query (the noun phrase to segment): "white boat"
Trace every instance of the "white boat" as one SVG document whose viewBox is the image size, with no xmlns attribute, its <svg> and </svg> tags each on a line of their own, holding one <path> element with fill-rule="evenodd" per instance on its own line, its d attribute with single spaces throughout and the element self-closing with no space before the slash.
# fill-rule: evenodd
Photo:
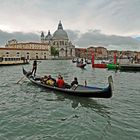
<svg viewBox="0 0 140 140">
<path fill-rule="evenodd" d="M 110 64 L 114 62 L 111 60 L 103 60 L 102 59 L 101 64 Z"/>
</svg>

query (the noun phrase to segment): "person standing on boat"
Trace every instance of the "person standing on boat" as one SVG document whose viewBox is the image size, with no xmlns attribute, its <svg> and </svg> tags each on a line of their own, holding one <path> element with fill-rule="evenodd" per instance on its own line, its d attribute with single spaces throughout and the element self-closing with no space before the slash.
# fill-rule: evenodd
<svg viewBox="0 0 140 140">
<path fill-rule="evenodd" d="M 83 64 L 83 57 L 80 61 L 80 64 Z"/>
<path fill-rule="evenodd" d="M 32 75 L 34 72 L 34 76 L 35 76 L 37 68 L 37 60 L 34 60 L 32 70 Z"/>
</svg>

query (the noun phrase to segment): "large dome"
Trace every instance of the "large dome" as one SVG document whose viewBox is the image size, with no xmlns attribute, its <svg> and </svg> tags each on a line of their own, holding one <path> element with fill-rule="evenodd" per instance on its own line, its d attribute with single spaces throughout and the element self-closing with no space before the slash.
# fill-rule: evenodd
<svg viewBox="0 0 140 140">
<path fill-rule="evenodd" d="M 61 21 L 58 25 L 58 29 L 54 32 L 53 37 L 54 40 L 68 40 L 68 36 L 65 30 L 64 31 L 61 23 Z"/>
</svg>

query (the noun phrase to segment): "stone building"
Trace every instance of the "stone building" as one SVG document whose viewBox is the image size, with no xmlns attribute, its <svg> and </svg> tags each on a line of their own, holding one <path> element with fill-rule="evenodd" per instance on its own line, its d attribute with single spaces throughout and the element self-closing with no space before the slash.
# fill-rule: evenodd
<svg viewBox="0 0 140 140">
<path fill-rule="evenodd" d="M 108 55 L 108 52 L 106 48 L 102 47 L 91 47 L 93 46 L 89 47 L 88 46 L 87 51 L 88 57 L 91 58 L 92 54 L 93 52 L 95 57 L 97 59 L 107 59 Z"/>
<path fill-rule="evenodd" d="M 88 49 L 84 48 L 76 48 L 76 56 L 79 57 L 84 57 L 90 59 L 91 59 L 92 55 L 93 52 L 96 59 L 107 59 L 108 55 L 108 52 L 106 48 L 102 47 L 91 47 L 93 46 L 86 48 Z"/>
<path fill-rule="evenodd" d="M 76 57 L 84 58 L 88 58 L 86 57 L 87 55 L 86 56 L 87 49 L 85 48 L 75 48 L 75 53 Z"/>
<path fill-rule="evenodd" d="M 44 32 L 41 33 L 41 43 L 47 43 L 52 47 L 54 47 L 57 51 L 58 49 L 59 54 L 59 58 L 70 58 L 75 57 L 75 47 L 69 40 L 67 33 L 63 28 L 61 21 L 60 21 L 58 25 L 58 28 L 57 29 L 53 34 L 52 36 L 49 30 L 48 33 L 45 37 Z"/>
<path fill-rule="evenodd" d="M 37 43 L 33 42 L 23 43 L 18 43 L 17 40 L 14 39 L 9 41 L 8 42 L 5 46 L 5 48 L 0 48 L 0 57 L 24 57 L 26 59 L 49 59 L 51 57 L 50 50 L 50 46 L 46 43 Z"/>
</svg>

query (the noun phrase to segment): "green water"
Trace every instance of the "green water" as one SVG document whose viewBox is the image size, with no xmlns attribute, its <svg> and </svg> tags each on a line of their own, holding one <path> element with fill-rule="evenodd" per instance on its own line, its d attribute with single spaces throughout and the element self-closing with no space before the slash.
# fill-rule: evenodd
<svg viewBox="0 0 140 140">
<path fill-rule="evenodd" d="M 140 140 L 140 134 L 139 132 L 140 128 L 140 108 L 139 110 L 140 102 L 140 73 L 138 72 L 136 73 L 108 71 L 107 69 L 92 69 L 91 65 L 87 65 L 85 69 L 81 69 L 77 67 L 69 60 L 50 60 L 46 61 L 42 61 L 38 66 L 37 74 L 40 75 L 50 74 L 54 77 L 61 73 L 64 77 L 65 81 L 70 82 L 74 76 L 78 76 L 79 83 L 83 83 L 86 78 L 88 85 L 95 85 L 105 87 L 107 83 L 107 77 L 112 74 L 114 82 L 114 91 L 112 99 L 91 99 L 81 98 L 65 95 L 60 94 L 56 94 L 50 91 L 47 91 L 34 85 L 27 79 L 23 79 L 19 84 L 15 84 L 22 76 L 22 66 L 0 67 L 0 140 L 119 140 Z M 25 68 L 29 70 L 31 69 L 32 65 L 26 65 Z"/>
</svg>

